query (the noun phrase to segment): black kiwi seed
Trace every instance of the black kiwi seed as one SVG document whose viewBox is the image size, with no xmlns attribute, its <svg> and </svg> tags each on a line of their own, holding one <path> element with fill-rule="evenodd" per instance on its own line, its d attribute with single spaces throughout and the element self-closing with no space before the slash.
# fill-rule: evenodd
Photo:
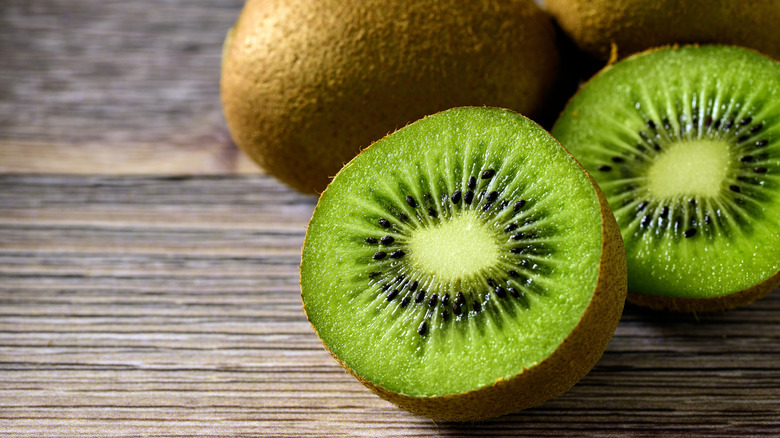
<svg viewBox="0 0 780 438">
<path fill-rule="evenodd" d="M 525 236 L 525 234 L 521 232 L 513 235 L 510 237 L 514 240 L 520 240 L 524 238 Z"/>
<path fill-rule="evenodd" d="M 391 258 L 396 259 L 400 258 L 406 255 L 404 251 L 399 249 L 400 250 L 393 251 L 390 255 Z"/>
<path fill-rule="evenodd" d="M 408 305 L 411 300 L 411 296 L 407 295 L 402 300 L 400 304 L 401 307 L 404 308 Z"/>
<path fill-rule="evenodd" d="M 419 335 L 424 336 L 427 332 L 427 323 L 426 321 L 422 321 L 418 329 L 418 331 Z"/>
<path fill-rule="evenodd" d="M 726 130 L 730 129 L 734 124 L 734 121 L 732 120 L 727 120 L 723 125 L 723 129 Z"/>
<path fill-rule="evenodd" d="M 509 205 L 509 201 L 508 200 L 504 200 L 499 204 L 499 208 L 502 210 L 508 206 Z"/>
<path fill-rule="evenodd" d="M 449 318 L 449 313 L 447 309 L 444 309 L 441 314 L 442 319 L 443 321 L 447 321 Z"/>
<path fill-rule="evenodd" d="M 599 171 L 610 171 L 612 170 L 611 166 L 602 164 L 603 165 L 599 165 L 598 168 Z"/>
<path fill-rule="evenodd" d="M 480 312 L 481 310 L 481 303 L 477 301 L 474 301 L 473 304 L 473 308 L 475 312 Z"/>
<path fill-rule="evenodd" d="M 708 127 L 712 124 L 713 118 L 712 120 L 712 116 L 709 115 L 705 118 L 704 125 Z"/>
<path fill-rule="evenodd" d="M 495 174 L 495 170 L 493 169 L 488 169 L 484 171 L 481 176 L 482 179 L 488 179 L 492 178 Z"/>
<path fill-rule="evenodd" d="M 418 281 L 413 281 L 409 287 L 410 291 L 414 292 L 417 288 L 419 284 Z"/>
<path fill-rule="evenodd" d="M 765 173 L 767 172 L 767 168 L 763 167 L 758 167 L 753 169 L 755 173 Z"/>
<path fill-rule="evenodd" d="M 511 296 L 515 298 L 519 298 L 520 296 L 519 292 L 514 288 L 509 288 L 508 291 Z"/>
<path fill-rule="evenodd" d="M 769 141 L 765 139 L 756 142 L 756 147 L 762 147 L 768 145 Z"/>
<path fill-rule="evenodd" d="M 459 190 L 457 190 L 452 193 L 451 198 L 450 198 L 453 204 L 457 204 L 460 202 L 461 198 L 461 191 Z"/>
<path fill-rule="evenodd" d="M 517 278 L 519 277 L 519 273 L 518 272 L 513 270 L 510 270 L 506 272 L 510 277 Z"/>
<path fill-rule="evenodd" d="M 435 293 L 431 295 L 431 296 L 428 303 L 429 305 L 429 307 L 434 307 L 437 303 L 438 297 L 436 293 Z"/>
<path fill-rule="evenodd" d="M 381 218 L 378 221 L 379 225 L 385 228 L 389 228 L 391 225 L 391 224 L 387 219 Z"/>
<path fill-rule="evenodd" d="M 399 291 L 398 289 L 393 289 L 388 293 L 386 297 L 386 301 L 391 301 L 398 295 Z"/>
<path fill-rule="evenodd" d="M 384 259 L 387 254 L 388 253 L 381 251 L 377 251 L 379 252 L 374 253 L 372 257 L 375 260 L 380 260 Z"/>
<path fill-rule="evenodd" d="M 476 188 L 476 179 L 474 176 L 470 176 L 467 184 L 468 188 L 472 190 Z"/>
<path fill-rule="evenodd" d="M 488 202 L 493 202 L 498 198 L 499 194 L 497 191 L 493 191 L 489 193 L 486 198 Z"/>
<path fill-rule="evenodd" d="M 743 156 L 740 160 L 742 162 L 752 162 L 754 159 L 754 157 L 750 155 L 745 155 L 747 156 Z"/>
<path fill-rule="evenodd" d="M 746 125 L 753 121 L 751 117 L 746 117 L 742 119 L 741 118 L 740 123 L 739 121 L 740 125 Z"/>
<path fill-rule="evenodd" d="M 649 128 L 655 130 L 656 128 L 656 127 L 655 123 L 651 120 L 647 120 L 646 123 Z"/>
<path fill-rule="evenodd" d="M 751 133 L 755 133 L 759 131 L 763 128 L 763 126 L 762 124 L 758 124 L 753 126 L 752 126 L 750 130 Z"/>
<path fill-rule="evenodd" d="M 661 210 L 659 216 L 659 217 L 664 218 L 666 218 L 667 217 L 669 212 L 669 208 L 668 206 L 664 206 Z"/>
<path fill-rule="evenodd" d="M 468 190 L 470 191 L 467 191 L 464 197 L 464 202 L 467 204 L 471 204 L 473 200 L 474 196 L 474 192 L 472 190 Z"/>
<path fill-rule="evenodd" d="M 637 211 L 641 211 L 645 209 L 647 207 L 648 203 L 647 201 L 644 201 L 637 205 L 636 209 Z"/>
<path fill-rule="evenodd" d="M 415 303 L 419 303 L 423 301 L 425 297 L 425 292 L 424 290 L 420 290 L 417 294 L 415 298 Z"/>
<path fill-rule="evenodd" d="M 610 159 L 615 163 L 622 163 L 625 161 L 624 158 L 618 156 L 614 156 Z"/>
<path fill-rule="evenodd" d="M 407 204 L 411 207 L 414 208 L 416 208 L 417 204 L 415 200 L 412 196 L 407 195 L 405 199 Z"/>
<path fill-rule="evenodd" d="M 393 237 L 388 235 L 389 236 L 385 236 L 380 239 L 380 243 L 383 245 L 389 245 L 393 243 L 394 242 L 394 238 Z"/>
<path fill-rule="evenodd" d="M 405 275 L 401 274 L 402 275 L 398 275 L 395 280 L 396 283 L 400 283 L 405 279 Z"/>
<path fill-rule="evenodd" d="M 365 242 L 369 244 L 375 244 L 379 241 L 375 238 L 373 237 L 369 237 L 365 239 Z"/>
<path fill-rule="evenodd" d="M 382 286 L 382 290 L 385 291 L 389 290 L 390 286 L 392 286 L 388 283 L 387 283 L 383 285 Z"/>
<path fill-rule="evenodd" d="M 519 247 L 515 247 L 510 249 L 510 253 L 517 254 L 522 254 L 524 250 L 524 248 Z"/>
<path fill-rule="evenodd" d="M 456 303 L 455 304 L 454 303 L 452 307 L 454 315 L 461 315 L 462 311 L 461 305 Z"/>
<path fill-rule="evenodd" d="M 505 233 L 506 232 L 511 232 L 513 231 L 517 228 L 517 224 L 513 223 L 512 223 L 508 225 L 504 228 Z"/>
<path fill-rule="evenodd" d="M 741 191 L 740 187 L 736 185 L 730 185 L 729 188 L 732 191 L 736 193 L 740 193 Z"/>
<path fill-rule="evenodd" d="M 642 217 L 640 224 L 640 226 L 644 228 L 648 226 L 651 222 L 652 220 L 652 216 L 650 215 L 646 215 Z"/>
<path fill-rule="evenodd" d="M 525 206 L 526 202 L 525 200 L 520 200 L 516 202 L 513 207 L 513 211 L 517 212 Z"/>
<path fill-rule="evenodd" d="M 459 305 L 461 305 L 465 303 L 465 297 L 462 292 L 458 292 L 454 301 L 454 304 Z"/>
<path fill-rule="evenodd" d="M 399 214 L 399 219 L 403 222 L 407 222 L 409 218 L 408 217 L 406 214 L 402 213 Z"/>
<path fill-rule="evenodd" d="M 496 287 L 497 285 L 497 284 L 493 278 L 488 278 L 487 280 L 487 284 L 491 287 Z"/>
<path fill-rule="evenodd" d="M 437 213 L 435 209 L 433 208 L 428 208 L 428 213 L 431 218 L 435 218 L 437 217 Z"/>
<path fill-rule="evenodd" d="M 697 231 L 696 228 L 689 228 L 685 230 L 684 235 L 687 238 L 689 238 L 695 235 Z"/>
<path fill-rule="evenodd" d="M 742 142 L 747 141 L 750 137 L 750 135 L 746 135 L 748 134 L 744 135 L 743 135 L 738 138 L 738 142 Z"/>
<path fill-rule="evenodd" d="M 488 202 L 482 206 L 482 211 L 486 211 L 490 209 L 493 205 L 493 203 L 492 202 Z"/>
<path fill-rule="evenodd" d="M 368 274 L 369 279 L 370 278 L 374 278 L 380 275 L 381 273 L 378 271 L 374 271 Z"/>
<path fill-rule="evenodd" d="M 442 305 L 447 306 L 449 303 L 450 299 L 449 294 L 445 294 L 444 296 L 443 294 L 441 301 Z"/>
<path fill-rule="evenodd" d="M 500 298 L 505 298 L 506 296 L 506 291 L 503 287 L 499 286 L 496 286 L 494 290 L 495 294 Z"/>
</svg>

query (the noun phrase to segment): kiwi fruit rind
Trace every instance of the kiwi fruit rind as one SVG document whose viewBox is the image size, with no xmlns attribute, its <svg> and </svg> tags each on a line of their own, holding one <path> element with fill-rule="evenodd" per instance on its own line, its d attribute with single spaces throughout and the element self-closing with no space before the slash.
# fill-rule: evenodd
<svg viewBox="0 0 780 438">
<path fill-rule="evenodd" d="M 546 9 L 553 15 L 560 26 L 582 49 L 603 59 L 607 59 L 611 53 L 611 45 L 615 44 L 621 57 L 657 46 L 688 43 L 715 43 L 749 47 L 780 60 L 780 34 L 777 30 L 777 25 L 780 21 L 780 3 L 776 0 L 739 1 L 735 0 L 563 0 L 545 0 Z"/>
<path fill-rule="evenodd" d="M 568 104 L 551 132 L 588 169 L 605 193 L 620 226 L 627 250 L 629 301 L 650 307 L 690 312 L 717 311 L 747 304 L 765 295 L 780 284 L 780 63 L 756 52 L 738 47 L 712 45 L 700 46 L 666 47 L 638 54 L 606 67 L 588 82 Z"/>
<path fill-rule="evenodd" d="M 248 0 L 226 41 L 221 72 L 221 97 L 225 116 L 232 138 L 242 150 L 269 173 L 301 192 L 320 193 L 340 168 L 363 148 L 387 134 L 428 114 L 457 106 L 484 105 L 511 108 L 528 116 L 540 112 L 559 72 L 555 29 L 549 16 L 531 0 L 488 0 L 476 2 L 457 0 Z"/>
<path fill-rule="evenodd" d="M 552 136 L 526 117 L 504 109 L 467 107 L 448 110 L 419 120 L 374 143 L 345 166 L 321 196 L 307 231 L 301 262 L 302 299 L 307 317 L 328 351 L 361 382 L 382 397 L 412 412 L 443 421 L 468 421 L 497 416 L 534 406 L 569 389 L 590 370 L 604 351 L 620 317 L 626 294 L 625 254 L 619 231 L 605 199 L 591 178 Z"/>
</svg>

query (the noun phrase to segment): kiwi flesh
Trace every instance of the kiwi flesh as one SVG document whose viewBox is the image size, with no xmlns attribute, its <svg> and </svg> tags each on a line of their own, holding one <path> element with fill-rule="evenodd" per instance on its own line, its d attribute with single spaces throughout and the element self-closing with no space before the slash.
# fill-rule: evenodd
<svg viewBox="0 0 780 438">
<path fill-rule="evenodd" d="M 618 221 L 626 245 L 629 274 L 629 301 L 642 305 L 688 312 L 718 311 L 750 303 L 780 285 L 780 63 L 750 50 L 725 45 L 668 47 L 641 53 L 609 66 L 596 75 L 570 101 L 551 132 L 590 171 L 606 195 Z"/>
<path fill-rule="evenodd" d="M 780 35 L 776 28 L 780 18 L 780 4 L 775 0 L 761 0 L 746 2 L 730 0 L 655 0 L 545 0 L 546 9 L 553 15 L 560 26 L 582 49 L 603 59 L 610 57 L 612 44 L 616 44 L 620 57 L 657 46 L 688 43 L 713 43 L 746 46 L 780 60 Z"/>
<path fill-rule="evenodd" d="M 412 412 L 444 421 L 467 421 L 492 417 L 534 406 L 567 390 L 587 373 L 603 353 L 621 315 L 626 291 L 625 253 L 616 223 L 603 196 L 586 171 L 545 131 L 525 117 L 507 110 L 469 107 L 448 110 L 419 120 L 376 142 L 347 164 L 322 194 L 308 228 L 302 254 L 301 273 L 302 300 L 307 317 L 328 351 L 355 377 L 380 396 Z"/>
<path fill-rule="evenodd" d="M 235 144 L 269 173 L 301 192 L 320 193 L 344 164 L 377 139 L 425 115 L 461 105 L 486 105 L 510 108 L 530 116 L 540 112 L 557 76 L 559 62 L 555 29 L 549 16 L 531 0 L 465 2 L 460 0 L 434 0 L 413 2 L 394 0 L 248 0 L 226 41 L 221 74 L 221 96 L 225 119 Z"/>
</svg>

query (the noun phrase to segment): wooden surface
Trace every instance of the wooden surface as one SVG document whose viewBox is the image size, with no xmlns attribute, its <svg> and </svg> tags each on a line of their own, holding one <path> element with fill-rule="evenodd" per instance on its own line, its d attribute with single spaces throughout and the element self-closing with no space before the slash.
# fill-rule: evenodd
<svg viewBox="0 0 780 438">
<path fill-rule="evenodd" d="M 693 319 L 628 307 L 607 352 L 591 373 L 569 392 L 534 409 L 477 424 L 440 424 L 404 413 L 369 393 L 328 356 L 305 320 L 299 299 L 298 262 L 305 226 L 317 200 L 295 193 L 254 169 L 232 145 L 220 115 L 217 84 L 220 40 L 240 9 L 240 1 L 4 1 L 0 5 L 0 424 L 0 436 L 605 436 L 779 436 L 780 428 L 780 290 L 740 310 Z"/>
</svg>

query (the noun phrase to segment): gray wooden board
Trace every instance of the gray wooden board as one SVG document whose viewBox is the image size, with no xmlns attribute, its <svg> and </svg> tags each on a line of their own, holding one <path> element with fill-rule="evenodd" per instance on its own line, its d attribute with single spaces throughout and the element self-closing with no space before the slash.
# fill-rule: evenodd
<svg viewBox="0 0 780 438">
<path fill-rule="evenodd" d="M 743 309 L 694 319 L 628 307 L 605 355 L 589 375 L 569 392 L 534 409 L 477 424 L 440 424 L 403 412 L 373 395 L 344 371 L 324 351 L 301 311 L 298 280 L 299 249 L 316 199 L 296 194 L 266 176 L 200 177 L 116 177 L 0 175 L 0 436 L 379 436 L 390 435 L 417 436 L 624 436 L 777 436 L 780 425 L 780 290 Z"/>
</svg>

